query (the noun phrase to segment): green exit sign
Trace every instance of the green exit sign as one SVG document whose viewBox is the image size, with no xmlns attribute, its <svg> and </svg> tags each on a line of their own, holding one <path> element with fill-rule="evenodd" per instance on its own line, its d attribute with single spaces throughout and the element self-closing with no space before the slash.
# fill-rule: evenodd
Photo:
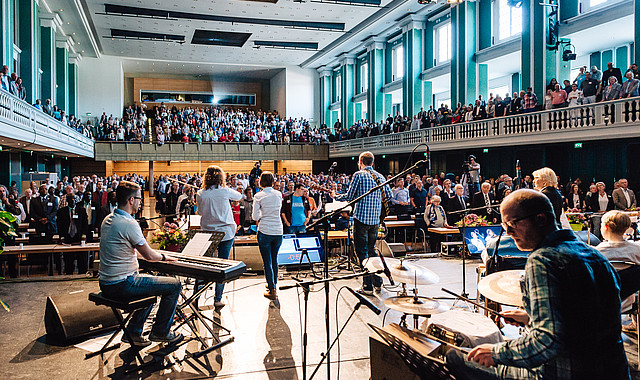
<svg viewBox="0 0 640 380">
<path fill-rule="evenodd" d="M 489 151 L 489 149 L 485 148 L 483 149 L 483 153 L 488 153 Z"/>
<path fill-rule="evenodd" d="M 583 146 L 581 142 L 579 143 L 574 143 L 574 148 L 577 149 L 582 148 Z"/>
</svg>

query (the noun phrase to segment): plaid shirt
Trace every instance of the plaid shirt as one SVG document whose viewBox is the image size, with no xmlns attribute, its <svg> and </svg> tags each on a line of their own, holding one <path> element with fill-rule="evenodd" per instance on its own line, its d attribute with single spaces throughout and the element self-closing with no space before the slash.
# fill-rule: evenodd
<svg viewBox="0 0 640 380">
<path fill-rule="evenodd" d="M 386 182 L 385 178 L 379 173 L 374 170 L 370 165 L 354 174 L 348 190 L 346 194 L 336 196 L 336 200 L 349 202 L 365 193 L 377 185 L 371 174 L 376 175 L 382 183 Z M 376 191 L 364 198 L 355 205 L 355 209 L 353 214 L 353 218 L 366 225 L 375 225 L 379 224 L 382 205 L 382 191 Z M 391 200 L 392 196 L 391 190 L 387 184 L 382 189 L 385 193 L 388 200 Z"/>
<path fill-rule="evenodd" d="M 524 97 L 523 109 L 530 109 L 535 108 L 538 102 L 538 100 L 536 94 L 532 92 L 530 96 L 527 92 Z"/>
<path fill-rule="evenodd" d="M 526 263 L 524 279 L 521 284 L 524 307 L 530 318 L 528 334 L 517 339 L 498 344 L 492 348 L 492 357 L 498 365 L 497 371 L 506 379 L 525 378 L 564 379 L 629 379 L 629 371 L 621 336 L 620 304 L 618 278 L 608 260 L 594 249 L 578 241 L 570 230 L 558 230 L 548 235 L 537 249 L 531 253 Z"/>
</svg>

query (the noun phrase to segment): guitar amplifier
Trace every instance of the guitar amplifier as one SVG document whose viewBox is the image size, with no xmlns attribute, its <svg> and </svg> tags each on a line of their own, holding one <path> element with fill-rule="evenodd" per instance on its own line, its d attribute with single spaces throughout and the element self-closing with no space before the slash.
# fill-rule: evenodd
<svg viewBox="0 0 640 380">
<path fill-rule="evenodd" d="M 457 241 L 455 242 L 442 242 L 441 245 L 441 256 L 450 257 L 458 257 L 460 256 L 462 251 L 463 251 L 463 242 L 461 241 Z"/>
</svg>

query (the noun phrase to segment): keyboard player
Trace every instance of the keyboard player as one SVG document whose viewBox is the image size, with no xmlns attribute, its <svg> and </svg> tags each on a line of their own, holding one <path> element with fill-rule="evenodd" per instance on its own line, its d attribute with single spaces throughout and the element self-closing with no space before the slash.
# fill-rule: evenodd
<svg viewBox="0 0 640 380">
<path fill-rule="evenodd" d="M 151 296 L 160 296 L 161 298 L 155 320 L 148 339 L 142 336 L 144 323 L 151 311 L 153 305 L 144 310 L 136 311 L 126 328 L 134 340 L 130 344 L 140 346 L 147 346 L 153 341 L 157 342 L 174 343 L 182 339 L 182 335 L 170 332 L 181 287 L 179 280 L 169 277 L 138 274 L 138 260 L 136 251 L 148 261 L 173 261 L 177 260 L 155 251 L 148 245 L 139 225 L 133 216 L 139 208 L 142 199 L 140 186 L 130 181 L 121 181 L 116 190 L 118 207 L 104 219 L 101 228 L 99 282 L 101 291 L 105 297 L 124 301 Z"/>
</svg>

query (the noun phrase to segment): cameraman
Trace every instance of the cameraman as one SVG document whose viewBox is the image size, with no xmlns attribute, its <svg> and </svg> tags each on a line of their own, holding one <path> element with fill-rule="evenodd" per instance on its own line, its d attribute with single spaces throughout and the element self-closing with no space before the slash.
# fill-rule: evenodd
<svg viewBox="0 0 640 380">
<path fill-rule="evenodd" d="M 255 179 L 259 179 L 263 171 L 262 170 L 260 167 L 261 167 L 261 161 L 259 161 L 255 163 L 254 167 L 250 172 L 250 183 L 254 185 Z"/>
<path fill-rule="evenodd" d="M 476 162 L 476 158 L 473 154 L 468 157 L 468 164 L 469 186 L 469 194 L 472 195 L 480 191 L 480 185 L 479 187 L 480 177 L 480 164 Z"/>
</svg>

